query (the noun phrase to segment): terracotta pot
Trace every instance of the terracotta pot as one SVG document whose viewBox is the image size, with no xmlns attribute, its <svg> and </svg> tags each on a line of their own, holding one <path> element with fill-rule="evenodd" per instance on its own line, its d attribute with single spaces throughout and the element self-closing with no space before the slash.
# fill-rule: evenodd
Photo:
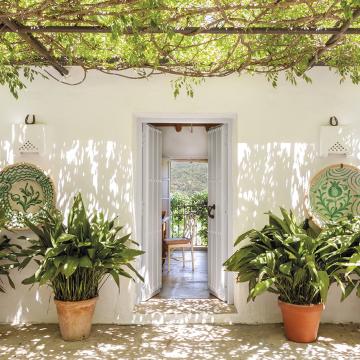
<svg viewBox="0 0 360 360">
<path fill-rule="evenodd" d="M 304 343 L 314 342 L 317 338 L 318 330 L 322 312 L 324 308 L 324 304 L 296 305 L 283 302 L 279 300 L 278 302 L 281 310 L 284 324 L 285 332 L 287 339 L 295 342 Z"/>
<path fill-rule="evenodd" d="M 64 301 L 54 300 L 56 305 L 59 322 L 60 330 L 61 335 L 64 340 L 69 341 L 76 341 L 85 339 L 89 337 L 91 330 L 92 320 L 96 304 L 98 297 L 90 299 L 81 301 Z"/>
</svg>

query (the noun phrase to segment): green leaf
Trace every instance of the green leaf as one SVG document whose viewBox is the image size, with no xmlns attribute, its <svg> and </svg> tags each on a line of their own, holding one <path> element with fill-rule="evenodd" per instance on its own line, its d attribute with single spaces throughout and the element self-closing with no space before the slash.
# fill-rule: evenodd
<svg viewBox="0 0 360 360">
<path fill-rule="evenodd" d="M 297 286 L 301 283 L 305 282 L 307 280 L 306 277 L 306 270 L 303 268 L 298 268 L 300 269 L 296 270 L 294 277 L 293 288 L 295 288 Z"/>
<path fill-rule="evenodd" d="M 256 284 L 251 293 L 251 295 L 252 299 L 253 299 L 264 292 L 274 284 L 275 280 L 275 278 L 271 278 L 262 281 Z"/>
<path fill-rule="evenodd" d="M 54 258 L 53 257 L 53 262 L 55 267 L 58 268 L 59 268 L 61 264 L 65 261 L 66 261 L 66 256 L 58 256 Z"/>
<path fill-rule="evenodd" d="M 340 287 L 342 294 L 343 295 L 345 295 L 345 284 L 337 275 L 333 275 L 333 276 L 337 283 Z"/>
<path fill-rule="evenodd" d="M 56 243 L 60 243 L 70 241 L 74 241 L 72 240 L 76 239 L 76 236 L 75 236 L 71 234 L 68 234 L 64 233 L 62 234 L 56 239 Z"/>
<path fill-rule="evenodd" d="M 131 263 L 127 263 L 126 266 L 134 272 L 139 279 L 140 279 L 143 283 L 144 279 L 140 274 Z"/>
<path fill-rule="evenodd" d="M 290 262 L 286 262 L 288 263 L 281 264 L 279 267 L 280 272 L 284 273 L 282 274 L 290 275 L 291 273 L 292 263 Z"/>
<path fill-rule="evenodd" d="M 62 271 L 66 278 L 69 278 L 76 270 L 79 264 L 79 259 L 75 257 L 69 256 L 65 259 L 63 266 Z"/>
<path fill-rule="evenodd" d="M 250 272 L 245 272 L 238 275 L 238 277 L 237 281 L 240 282 L 245 282 L 249 281 L 253 278 L 255 278 L 256 280 L 257 272 L 253 271 L 248 271 Z"/>
<path fill-rule="evenodd" d="M 7 278 L 10 286 L 14 289 L 15 289 L 15 285 L 13 281 L 12 280 L 8 274 L 7 277 Z"/>
<path fill-rule="evenodd" d="M 318 271 L 319 285 L 320 295 L 323 303 L 325 303 L 327 299 L 327 296 L 329 288 L 330 282 L 329 277 L 326 271 Z"/>
<path fill-rule="evenodd" d="M 95 258 L 96 250 L 92 248 L 88 249 L 87 248 L 87 252 L 90 258 L 90 259 L 94 260 Z"/>
<path fill-rule="evenodd" d="M 89 268 L 93 267 L 93 264 L 89 257 L 86 255 L 84 256 L 82 256 L 79 261 L 79 266 L 85 268 Z"/>
<path fill-rule="evenodd" d="M 49 281 L 51 281 L 57 272 L 57 268 L 54 266 L 52 266 L 50 267 L 44 271 L 39 279 L 39 284 L 42 285 L 46 284 Z"/>
<path fill-rule="evenodd" d="M 110 271 L 110 273 L 116 284 L 119 289 L 120 289 L 120 284 L 119 275 L 115 270 L 111 270 L 113 271 Z"/>
<path fill-rule="evenodd" d="M 269 220 L 270 225 L 276 226 L 277 228 L 287 234 L 291 234 L 291 232 L 288 226 L 285 221 L 281 220 L 280 218 L 273 214 L 274 213 L 268 212 Z"/>
<path fill-rule="evenodd" d="M 245 239 L 254 231 L 252 230 L 250 230 L 246 232 L 239 236 L 236 240 L 234 244 L 236 246 Z"/>
<path fill-rule="evenodd" d="M 27 278 L 22 281 L 22 284 L 27 285 L 33 284 L 37 282 L 37 280 L 35 278 L 35 274 Z"/>
<path fill-rule="evenodd" d="M 45 254 L 45 258 L 49 258 L 56 257 L 60 254 L 63 253 L 66 248 L 67 245 L 66 244 L 62 244 L 58 246 L 53 248 L 49 248 L 47 249 Z"/>
<path fill-rule="evenodd" d="M 32 257 L 28 256 L 30 257 L 26 257 L 22 262 L 20 262 L 19 266 L 19 270 L 24 269 L 29 263 L 32 259 Z"/>
<path fill-rule="evenodd" d="M 348 275 L 357 268 L 359 268 L 360 266 L 360 253 L 354 253 L 349 260 L 349 263 L 345 265 L 347 265 L 346 271 L 346 275 Z"/>
<path fill-rule="evenodd" d="M 308 256 L 306 258 L 306 266 L 317 280 L 318 278 L 318 272 L 316 268 L 315 262 L 313 261 L 312 257 Z"/>
<path fill-rule="evenodd" d="M 350 283 L 347 284 L 345 290 L 344 294 L 342 294 L 341 301 L 344 301 L 351 293 L 354 289 L 355 288 L 355 284 L 350 282 Z"/>
</svg>

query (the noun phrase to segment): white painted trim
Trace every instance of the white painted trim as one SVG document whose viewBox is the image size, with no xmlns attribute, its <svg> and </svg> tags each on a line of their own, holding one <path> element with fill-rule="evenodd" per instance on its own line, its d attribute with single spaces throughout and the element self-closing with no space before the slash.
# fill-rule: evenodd
<svg viewBox="0 0 360 360">
<path fill-rule="evenodd" d="M 192 160 L 193 160 L 196 162 L 208 162 L 208 159 L 203 156 L 193 156 L 189 155 L 187 156 L 180 156 L 182 157 L 176 156 L 169 156 L 165 158 L 169 160 L 170 161 L 181 161 L 188 162 Z"/>
<path fill-rule="evenodd" d="M 234 186 L 234 176 L 233 171 L 236 167 L 234 154 L 236 154 L 236 133 L 237 113 L 199 113 L 201 114 L 189 113 L 134 113 L 134 141 L 136 156 L 134 180 L 135 184 L 135 223 L 136 240 L 141 244 L 142 242 L 142 187 L 142 125 L 145 123 L 177 123 L 180 121 L 184 123 L 213 123 L 226 124 L 228 127 L 228 137 L 229 141 L 228 146 L 228 231 L 227 254 L 231 256 L 233 249 L 233 226 L 235 199 L 233 192 Z M 234 279 L 233 274 L 229 272 L 227 275 L 227 297 L 226 299 L 229 304 L 234 304 Z M 139 303 L 141 299 L 140 296 L 140 283 L 136 297 L 136 303 Z"/>
</svg>

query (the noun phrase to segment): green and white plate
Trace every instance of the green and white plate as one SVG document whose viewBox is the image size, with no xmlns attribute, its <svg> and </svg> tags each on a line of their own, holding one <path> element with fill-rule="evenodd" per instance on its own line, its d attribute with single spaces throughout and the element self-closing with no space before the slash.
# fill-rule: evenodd
<svg viewBox="0 0 360 360">
<path fill-rule="evenodd" d="M 33 164 L 25 163 L 20 163 L 8 166 L 0 172 L 0 206 L 4 209 L 8 227 L 12 229 L 27 229 L 23 222 L 24 217 L 31 219 L 34 223 L 39 223 L 39 219 L 43 214 L 45 208 L 48 211 L 55 207 L 55 191 L 53 182 L 42 170 Z"/>
<path fill-rule="evenodd" d="M 338 164 L 324 168 L 311 180 L 308 193 L 307 204 L 308 211 L 314 221 L 318 226 L 322 227 L 327 223 L 333 223 L 345 218 L 350 215 L 360 216 L 360 169 L 350 165 Z"/>
</svg>

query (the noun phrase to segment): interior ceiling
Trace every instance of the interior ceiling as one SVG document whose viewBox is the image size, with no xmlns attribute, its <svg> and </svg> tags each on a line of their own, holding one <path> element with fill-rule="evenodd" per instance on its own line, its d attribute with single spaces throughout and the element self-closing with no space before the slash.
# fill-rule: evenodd
<svg viewBox="0 0 360 360">
<path fill-rule="evenodd" d="M 150 123 L 150 125 L 151 125 L 158 128 L 165 127 L 174 127 L 176 131 L 177 132 L 181 132 L 184 127 L 206 127 L 204 128 L 208 131 L 210 129 L 221 125 L 222 124 L 212 123 L 193 123 L 195 124 L 187 123 Z"/>
</svg>

